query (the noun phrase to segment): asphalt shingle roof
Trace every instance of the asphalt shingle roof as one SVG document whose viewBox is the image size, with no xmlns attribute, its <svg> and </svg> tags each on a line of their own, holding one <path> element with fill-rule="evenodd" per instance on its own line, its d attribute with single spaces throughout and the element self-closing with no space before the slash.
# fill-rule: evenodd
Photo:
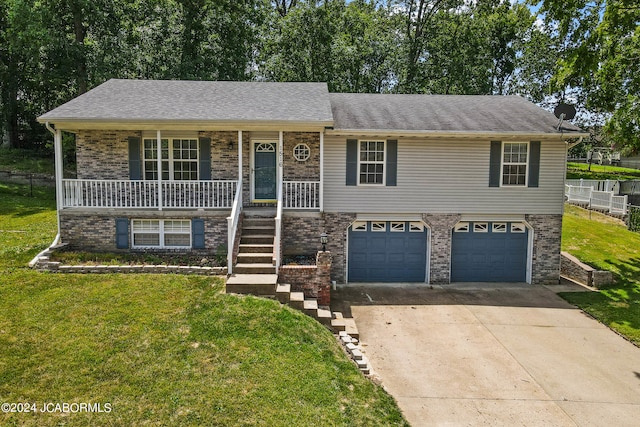
<svg viewBox="0 0 640 427">
<path fill-rule="evenodd" d="M 41 121 L 69 120 L 130 121 L 211 121 L 215 122 L 234 121 L 262 122 L 269 121 L 302 122 L 333 122 L 328 97 L 327 83 L 277 83 L 209 81 L 147 80 L 125 80 L 113 79 L 39 117 Z"/>
<path fill-rule="evenodd" d="M 336 131 L 383 131 L 481 133 L 507 133 L 558 134 L 558 119 L 551 113 L 518 96 L 385 94 L 329 93 L 326 83 L 305 83 L 151 80 L 127 80 L 113 79 L 39 117 L 39 121 L 126 122 L 161 122 L 260 123 L 297 123 L 333 126 Z M 581 132 L 578 128 L 565 121 L 561 129 L 564 133 Z"/>
<path fill-rule="evenodd" d="M 517 132 L 536 133 L 557 133 L 558 120 L 553 114 L 518 96 L 461 95 L 370 94 L 331 93 L 330 98 L 336 130 L 373 130 L 442 132 L 499 133 Z M 577 132 L 581 130 L 565 121 L 560 129 L 565 132 Z"/>
</svg>

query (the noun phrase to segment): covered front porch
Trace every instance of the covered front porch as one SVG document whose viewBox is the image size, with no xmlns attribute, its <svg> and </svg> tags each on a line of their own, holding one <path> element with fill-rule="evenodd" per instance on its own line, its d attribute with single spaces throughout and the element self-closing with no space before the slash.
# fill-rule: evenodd
<svg viewBox="0 0 640 427">
<path fill-rule="evenodd" d="M 133 218 L 139 213 L 164 212 L 163 217 L 182 216 L 191 210 L 191 216 L 204 211 L 226 216 L 228 233 L 227 243 L 230 272 L 233 268 L 233 248 L 237 246 L 238 233 L 243 209 L 249 206 L 272 206 L 275 213 L 274 265 L 277 269 L 280 263 L 282 216 L 284 210 L 311 212 L 321 212 L 323 208 L 322 186 L 323 132 L 279 131 L 157 131 L 78 131 L 78 179 L 65 179 L 58 173 L 57 192 L 59 210 L 66 212 L 77 211 L 109 212 Z M 61 131 L 55 130 L 56 151 L 61 151 Z M 56 155 L 56 167 L 62 172 L 62 155 Z M 194 172 L 189 179 L 174 179 L 185 175 L 185 170 Z M 182 144 L 184 152 L 178 152 L 175 144 Z"/>
</svg>

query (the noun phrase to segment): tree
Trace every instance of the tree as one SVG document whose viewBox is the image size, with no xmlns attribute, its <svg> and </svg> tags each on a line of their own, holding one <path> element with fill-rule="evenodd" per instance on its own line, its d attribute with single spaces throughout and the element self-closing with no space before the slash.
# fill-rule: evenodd
<svg viewBox="0 0 640 427">
<path fill-rule="evenodd" d="M 640 6 L 635 0 L 573 0 L 569 2 L 554 0 L 543 0 L 540 10 L 548 26 L 555 29 L 555 37 L 565 41 L 565 48 L 562 57 L 558 60 L 557 67 L 553 82 L 557 88 L 573 87 L 581 89 L 580 100 L 589 110 L 596 112 L 605 112 L 610 115 L 604 128 L 615 143 L 627 152 L 640 152 L 640 28 L 637 24 L 640 20 Z"/>
</svg>

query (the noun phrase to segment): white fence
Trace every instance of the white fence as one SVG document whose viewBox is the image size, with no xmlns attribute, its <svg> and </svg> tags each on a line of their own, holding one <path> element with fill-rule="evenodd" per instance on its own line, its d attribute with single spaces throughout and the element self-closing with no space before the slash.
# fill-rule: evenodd
<svg viewBox="0 0 640 427">
<path fill-rule="evenodd" d="M 612 191 L 599 191 L 595 190 L 590 186 L 581 186 L 565 185 L 565 195 L 568 202 L 581 205 L 585 205 L 592 209 L 603 210 L 613 214 L 625 215 L 628 210 L 628 196 L 616 196 Z"/>
<path fill-rule="evenodd" d="M 604 191 L 616 193 L 619 193 L 620 185 L 619 181 L 615 180 L 599 180 L 571 179 L 567 179 L 565 183 L 572 186 L 586 187 L 590 187 L 597 191 Z"/>
</svg>

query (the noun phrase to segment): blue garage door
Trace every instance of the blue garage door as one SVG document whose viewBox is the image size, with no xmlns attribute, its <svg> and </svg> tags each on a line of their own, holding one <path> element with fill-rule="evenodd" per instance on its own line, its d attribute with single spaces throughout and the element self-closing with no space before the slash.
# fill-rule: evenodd
<svg viewBox="0 0 640 427">
<path fill-rule="evenodd" d="M 526 275 L 528 244 L 528 230 L 523 223 L 497 222 L 461 222 L 454 227 L 452 239 L 451 282 L 526 282 Z"/>
<path fill-rule="evenodd" d="M 422 222 L 384 221 L 356 221 L 349 230 L 348 281 L 353 282 L 424 282 L 426 273 L 427 231 Z"/>
</svg>

